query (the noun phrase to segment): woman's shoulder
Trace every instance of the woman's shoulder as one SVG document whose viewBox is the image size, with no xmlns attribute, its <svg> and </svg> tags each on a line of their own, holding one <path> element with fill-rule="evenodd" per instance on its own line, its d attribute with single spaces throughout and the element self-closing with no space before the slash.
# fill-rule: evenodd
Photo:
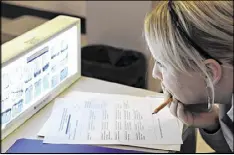
<svg viewBox="0 0 234 155">
<path fill-rule="evenodd" d="M 231 104 L 222 105 L 220 108 L 220 116 L 219 116 L 221 128 L 223 135 L 226 140 L 226 141 L 233 152 L 233 126 L 234 128 L 233 123 L 233 103 L 234 97 L 232 94 L 232 100 Z"/>
<path fill-rule="evenodd" d="M 222 128 L 222 130 L 225 130 L 226 132 L 227 129 L 232 132 L 233 135 L 233 112 L 234 108 L 233 110 L 234 99 L 234 95 L 232 95 L 232 100 L 231 104 L 222 104 L 220 105 L 219 114 L 219 118 L 220 124 Z"/>
<path fill-rule="evenodd" d="M 234 93 L 232 96 L 232 100 L 231 104 L 220 104 L 219 107 L 220 111 L 219 112 L 219 116 L 221 120 L 223 117 L 230 117 L 228 118 L 232 120 L 233 123 L 233 112 L 234 108 L 233 110 L 234 98 Z"/>
<path fill-rule="evenodd" d="M 231 104 L 232 104 L 230 109 L 229 109 L 227 113 L 228 117 L 232 120 L 233 123 L 233 112 L 234 108 L 233 110 L 234 98 L 234 93 L 232 96 L 232 100 Z"/>
<path fill-rule="evenodd" d="M 224 105 L 220 106 L 219 117 L 220 123 L 223 130 L 225 128 L 226 131 L 227 127 L 233 134 L 233 109 L 234 111 L 233 107 L 234 101 L 233 103 L 234 97 L 234 95 L 232 95 L 232 100 L 231 104 L 222 104 Z"/>
</svg>

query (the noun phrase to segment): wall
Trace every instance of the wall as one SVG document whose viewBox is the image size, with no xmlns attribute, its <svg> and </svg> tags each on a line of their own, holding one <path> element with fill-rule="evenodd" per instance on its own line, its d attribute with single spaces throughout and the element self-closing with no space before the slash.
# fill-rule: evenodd
<svg viewBox="0 0 234 155">
<path fill-rule="evenodd" d="M 153 61 L 150 61 L 150 53 L 147 49 L 143 36 L 143 24 L 146 13 L 152 8 L 152 1 L 7 1 L 7 3 L 15 4 L 29 7 L 43 10 L 54 11 L 64 13 L 75 14 L 73 15 L 83 16 L 87 18 L 87 33 L 88 43 L 92 44 L 95 43 L 105 44 L 113 46 L 126 48 L 135 50 L 140 51 L 146 56 L 148 64 L 148 68 L 147 72 L 148 76 L 148 90 L 160 91 L 159 81 L 152 78 L 152 71 Z"/>
<path fill-rule="evenodd" d="M 152 1 L 152 8 L 154 8 L 159 2 L 160 1 Z"/>
<path fill-rule="evenodd" d="M 50 11 L 60 12 L 63 13 L 67 13 L 79 16 L 81 16 L 85 17 L 86 15 L 86 1 L 3 1 L 10 4 L 14 4 L 28 7 L 33 8 Z"/>
<path fill-rule="evenodd" d="M 123 47 L 123 48 L 136 50 L 142 52 L 146 56 L 148 63 L 149 68 L 148 69 L 148 89 L 158 91 L 160 88 L 158 80 L 154 80 L 151 73 L 152 71 L 152 62 L 150 63 L 150 53 L 147 49 L 143 36 L 143 25 L 146 14 L 152 7 L 152 1 L 87 1 L 87 24 L 88 42 L 91 44 L 105 44 L 117 47 Z"/>
</svg>

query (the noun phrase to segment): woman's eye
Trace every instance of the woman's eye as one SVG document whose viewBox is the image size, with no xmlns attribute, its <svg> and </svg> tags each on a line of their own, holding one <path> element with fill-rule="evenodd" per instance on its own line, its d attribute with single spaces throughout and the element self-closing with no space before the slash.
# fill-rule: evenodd
<svg viewBox="0 0 234 155">
<path fill-rule="evenodd" d="M 161 67 L 162 69 L 163 66 L 160 62 L 156 61 L 157 66 Z"/>
</svg>

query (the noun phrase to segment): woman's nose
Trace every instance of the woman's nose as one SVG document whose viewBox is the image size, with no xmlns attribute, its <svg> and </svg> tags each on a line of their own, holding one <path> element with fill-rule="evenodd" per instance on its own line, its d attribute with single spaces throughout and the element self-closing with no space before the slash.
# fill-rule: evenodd
<svg viewBox="0 0 234 155">
<path fill-rule="evenodd" d="M 157 65 L 155 64 L 153 68 L 153 70 L 152 74 L 153 78 L 161 80 L 163 80 L 163 77 L 161 72 Z"/>
</svg>

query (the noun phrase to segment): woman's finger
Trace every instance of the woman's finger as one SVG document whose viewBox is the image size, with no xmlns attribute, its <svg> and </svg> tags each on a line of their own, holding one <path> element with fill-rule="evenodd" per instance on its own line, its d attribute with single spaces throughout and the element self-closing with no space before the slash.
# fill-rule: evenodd
<svg viewBox="0 0 234 155">
<path fill-rule="evenodd" d="M 173 102 L 175 101 L 171 102 L 170 109 L 170 110 L 173 116 L 174 115 L 176 118 L 177 116 L 177 110 L 178 102 Z"/>
<path fill-rule="evenodd" d="M 178 103 L 177 110 L 177 115 L 179 119 L 184 120 L 186 119 L 186 114 L 184 110 L 184 107 L 182 103 Z"/>
<path fill-rule="evenodd" d="M 178 119 L 179 119 L 184 123 L 188 125 L 192 125 L 193 123 L 193 118 L 194 120 L 192 113 L 189 112 L 184 109 L 184 105 L 182 103 L 178 103 L 177 109 L 177 113 Z"/>
<path fill-rule="evenodd" d="M 168 106 L 169 109 L 171 105 L 171 104 L 170 102 L 167 106 Z"/>
</svg>

